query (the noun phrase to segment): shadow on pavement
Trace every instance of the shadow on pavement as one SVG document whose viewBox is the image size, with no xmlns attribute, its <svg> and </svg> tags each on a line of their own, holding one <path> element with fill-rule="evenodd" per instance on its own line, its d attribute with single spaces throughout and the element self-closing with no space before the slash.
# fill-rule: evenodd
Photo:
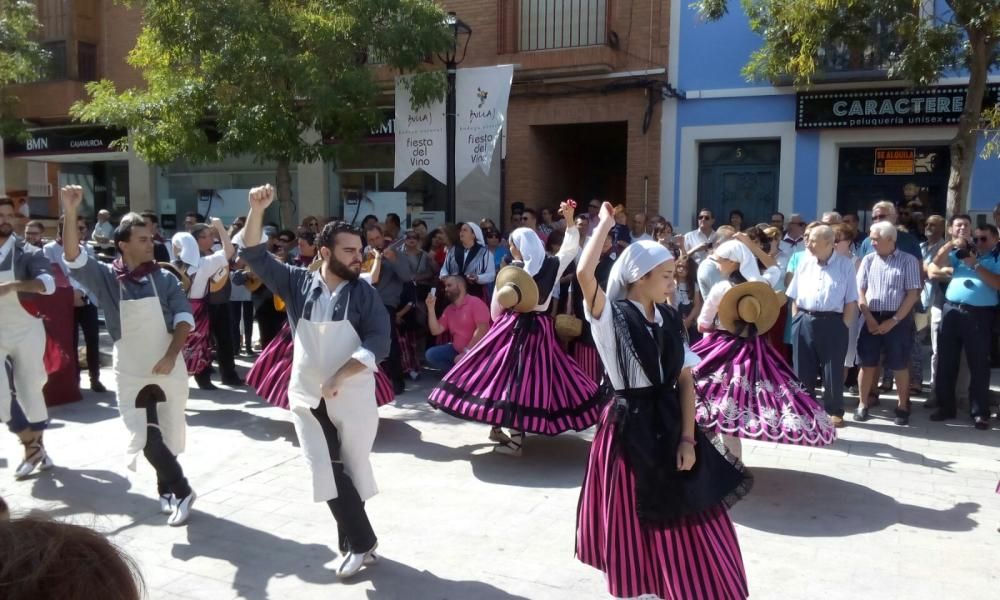
<svg viewBox="0 0 1000 600">
<path fill-rule="evenodd" d="M 74 515 L 93 514 L 96 522 L 106 515 L 124 515 L 132 518 L 133 522 L 107 534 L 114 535 L 137 525 L 146 519 L 161 517 L 164 524 L 167 516 L 159 514 L 159 506 L 156 500 L 157 494 L 155 486 L 148 490 L 148 494 L 130 492 L 132 483 L 126 478 L 112 471 L 92 469 L 65 469 L 57 466 L 52 469 L 38 474 L 32 482 L 32 496 L 37 500 L 60 502 L 66 505 L 43 513 L 52 518 L 68 517 Z M 96 528 L 103 531 L 107 528 L 95 524 Z"/>
<path fill-rule="evenodd" d="M 937 510 L 898 502 L 891 497 L 861 485 L 824 475 L 798 471 L 758 467 L 752 469 L 755 479 L 753 490 L 743 501 L 733 507 L 731 514 L 736 523 L 757 530 L 795 537 L 838 537 L 879 531 L 898 524 L 936 531 L 970 531 L 978 525 L 969 516 L 979 511 L 980 505 L 976 503 L 960 503 L 946 510 Z"/>
<path fill-rule="evenodd" d="M 461 446 L 457 448 L 422 440 L 420 430 L 403 420 L 388 418 L 381 418 L 379 425 L 379 429 L 372 452 L 381 453 L 394 453 L 411 455 L 418 459 L 436 462 L 448 462 L 458 460 L 467 461 L 472 453 L 491 444 L 487 443 Z"/>
<path fill-rule="evenodd" d="M 49 407 L 50 418 L 57 420 L 83 424 L 91 424 L 118 418 L 119 414 L 115 393 L 95 394 L 85 392 L 82 400 L 73 403 Z"/>
<path fill-rule="evenodd" d="M 885 443 L 857 440 L 849 441 L 851 455 L 863 457 L 882 459 L 892 459 L 904 464 L 921 465 L 947 472 L 955 472 L 951 467 L 955 462 L 930 459 L 918 452 L 904 450 Z"/>
<path fill-rule="evenodd" d="M 197 557 L 207 557 L 225 561 L 236 567 L 236 573 L 233 577 L 233 590 L 248 600 L 267 600 L 272 597 L 267 591 L 268 582 L 274 577 L 295 577 L 309 583 L 321 584 L 331 584 L 337 581 L 333 571 L 323 566 L 337 556 L 330 547 L 320 544 L 304 544 L 210 515 L 196 512 L 192 517 L 191 526 L 187 528 L 187 544 L 174 544 L 170 551 L 171 556 L 179 560 L 187 561 Z M 330 528 L 330 544 L 337 544 L 337 525 L 331 519 L 321 526 Z"/>
<path fill-rule="evenodd" d="M 512 457 L 491 452 L 469 456 L 475 478 L 485 482 L 521 487 L 565 488 L 579 487 L 583 480 L 591 442 L 571 433 L 554 437 L 527 435 L 522 456 Z M 484 425 L 484 437 L 488 432 Z"/>
<path fill-rule="evenodd" d="M 454 581 L 441 578 L 426 570 L 419 571 L 402 563 L 382 557 L 377 565 L 364 569 L 356 576 L 343 583 L 346 587 L 370 582 L 375 589 L 366 591 L 369 599 L 376 600 L 405 600 L 424 599 L 449 600 L 528 600 L 524 597 L 511 594 L 485 583 L 474 581 Z"/>
<path fill-rule="evenodd" d="M 187 426 L 192 427 L 206 427 L 212 429 L 228 429 L 238 431 L 251 439 L 259 441 L 270 441 L 283 440 L 295 447 L 299 447 L 293 424 L 283 420 L 272 419 L 236 409 L 199 410 L 188 407 L 187 412 Z"/>
</svg>

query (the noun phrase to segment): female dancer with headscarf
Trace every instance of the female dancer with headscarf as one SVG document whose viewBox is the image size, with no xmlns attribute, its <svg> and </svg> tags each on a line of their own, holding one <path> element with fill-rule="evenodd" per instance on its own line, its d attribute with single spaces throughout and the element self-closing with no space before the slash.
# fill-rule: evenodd
<svg viewBox="0 0 1000 600">
<path fill-rule="evenodd" d="M 442 280 L 446 277 L 456 275 L 465 277 L 467 282 L 467 294 L 485 299 L 484 287 L 495 280 L 496 274 L 493 254 L 487 250 L 481 227 L 473 222 L 462 223 L 459 233 L 459 243 L 449 248 L 439 275 Z"/>
<path fill-rule="evenodd" d="M 555 435 L 571 429 L 579 431 L 589 428 L 596 422 L 605 399 L 598 387 L 562 349 L 556 339 L 553 320 L 548 312 L 552 291 L 561 274 L 573 260 L 579 251 L 579 231 L 573 223 L 573 205 L 564 202 L 560 208 L 568 223 L 563 244 L 555 257 L 547 257 L 542 242 L 530 228 L 518 228 L 510 235 L 510 250 L 515 261 L 534 281 L 538 289 L 538 304 L 526 312 L 503 310 L 498 301 L 499 289 L 494 295 L 491 306 L 494 323 L 486 336 L 460 359 L 429 395 L 430 404 L 454 416 L 493 425 L 489 438 L 497 444 L 493 451 L 514 456 L 521 456 L 525 432 Z M 509 428 L 508 435 L 500 427 Z"/>
<path fill-rule="evenodd" d="M 737 285 L 747 282 L 764 282 L 773 289 L 782 273 L 777 267 L 769 267 L 762 275 L 756 258 L 746 243 L 754 242 L 733 239 L 720 245 L 708 260 L 714 261 L 724 279 L 714 285 L 705 300 L 698 322 L 699 330 L 708 334 L 691 349 L 703 359 L 693 371 L 697 398 L 697 420 L 702 427 L 725 435 L 726 445 L 737 456 L 741 455 L 740 438 L 813 446 L 822 446 L 832 443 L 836 436 L 835 429 L 823 406 L 807 393 L 784 358 L 756 329 L 752 323 L 741 323 L 739 332 L 727 330 L 717 318 L 724 296 Z"/>
<path fill-rule="evenodd" d="M 210 379 L 212 356 L 212 335 L 208 299 L 209 288 L 212 276 L 228 265 L 229 260 L 235 253 L 227 232 L 219 219 L 213 218 L 212 223 L 223 243 L 223 248 L 213 253 L 203 255 L 197 238 L 186 232 L 178 232 L 172 238 L 175 260 L 174 264 L 180 271 L 189 275 L 191 279 L 191 287 L 186 291 L 194 313 L 195 325 L 188 336 L 183 351 L 183 356 L 189 375 L 193 375 L 200 389 L 209 390 L 216 389 Z M 232 374 L 223 372 L 224 383 L 227 376 Z"/>
<path fill-rule="evenodd" d="M 602 244 L 614 222 L 612 205 L 605 203 L 577 270 L 595 342 L 615 392 L 615 400 L 604 409 L 591 449 L 577 514 L 576 554 L 579 560 L 606 573 L 610 595 L 621 599 L 650 595 L 669 600 L 693 599 L 736 600 L 749 596 L 739 544 L 726 508 L 747 493 L 752 481 L 736 458 L 722 453 L 695 423 L 695 398 L 691 368 L 699 359 L 686 347 L 682 318 L 666 303 L 674 277 L 674 256 L 655 241 L 635 241 L 623 251 L 612 268 L 605 294 L 594 278 Z"/>
</svg>

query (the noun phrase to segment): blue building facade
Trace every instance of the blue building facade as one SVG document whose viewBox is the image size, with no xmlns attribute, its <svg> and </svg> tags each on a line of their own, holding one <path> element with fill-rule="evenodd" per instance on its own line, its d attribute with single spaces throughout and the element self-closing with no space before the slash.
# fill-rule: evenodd
<svg viewBox="0 0 1000 600">
<path fill-rule="evenodd" d="M 662 124 L 661 214 L 672 219 L 678 232 L 690 230 L 700 206 L 714 210 L 717 226 L 727 220 L 730 211 L 738 209 L 745 214 L 747 223 L 769 222 L 772 212 L 799 213 L 808 221 L 829 210 L 857 213 L 865 225 L 873 202 L 883 199 L 901 202 L 918 196 L 930 213 L 944 214 L 950 158 L 949 144 L 963 104 L 967 78 L 959 72 L 944 78 L 931 90 L 913 90 L 898 82 L 889 81 L 880 68 L 880 52 L 888 53 L 877 39 L 863 54 L 831 46 L 823 71 L 805 91 L 766 82 L 748 82 L 740 72 L 762 40 L 751 30 L 739 2 L 731 0 L 730 13 L 718 22 L 704 22 L 687 1 L 671 2 L 669 80 L 681 97 L 665 101 Z M 1000 200 L 1000 159 L 978 159 L 973 171 L 969 209 L 974 214 L 988 214 Z M 1000 92 L 1000 78 L 991 77 L 990 95 Z"/>
</svg>

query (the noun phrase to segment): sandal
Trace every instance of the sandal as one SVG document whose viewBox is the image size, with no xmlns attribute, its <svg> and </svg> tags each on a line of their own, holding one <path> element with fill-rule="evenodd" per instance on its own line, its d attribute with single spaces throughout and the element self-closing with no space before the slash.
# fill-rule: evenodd
<svg viewBox="0 0 1000 600">
<path fill-rule="evenodd" d="M 505 441 L 500 442 L 493 448 L 493 452 L 510 456 L 521 456 L 525 435 L 522 431 L 516 433 L 512 432 L 509 438 Z"/>
<path fill-rule="evenodd" d="M 507 436 L 500 427 L 493 427 L 490 432 L 489 436 L 489 440 L 496 443 L 507 443 L 511 441 L 510 437 Z"/>
</svg>

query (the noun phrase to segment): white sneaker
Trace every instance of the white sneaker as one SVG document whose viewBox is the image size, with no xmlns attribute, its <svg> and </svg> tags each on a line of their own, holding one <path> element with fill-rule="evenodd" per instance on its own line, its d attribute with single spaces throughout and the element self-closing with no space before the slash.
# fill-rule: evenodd
<svg viewBox="0 0 1000 600">
<path fill-rule="evenodd" d="M 184 524 L 189 518 L 192 504 L 196 498 L 196 494 L 193 489 L 190 494 L 175 504 L 173 511 L 167 522 L 169 526 L 179 526 Z"/>
<path fill-rule="evenodd" d="M 173 513 L 174 507 L 174 498 L 173 494 L 159 495 L 160 513 L 169 515 Z"/>
<path fill-rule="evenodd" d="M 375 552 L 377 543 L 372 549 L 364 553 L 348 553 L 339 568 L 337 569 L 336 576 L 341 579 L 350 577 L 358 573 L 363 566 L 373 565 L 378 562 L 379 558 Z"/>
</svg>

